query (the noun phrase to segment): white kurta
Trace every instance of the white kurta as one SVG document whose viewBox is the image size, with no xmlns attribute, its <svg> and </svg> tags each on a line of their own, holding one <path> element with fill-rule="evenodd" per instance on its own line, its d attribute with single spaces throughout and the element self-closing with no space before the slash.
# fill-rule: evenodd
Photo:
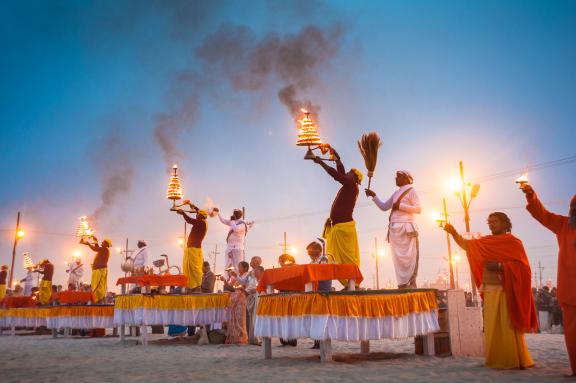
<svg viewBox="0 0 576 383">
<path fill-rule="evenodd" d="M 415 286 L 416 277 L 418 269 L 419 248 L 418 239 L 418 228 L 415 222 L 415 215 L 421 212 L 420 202 L 417 194 L 412 185 L 405 185 L 396 190 L 388 200 L 383 201 L 376 197 L 372 199 L 378 207 L 384 211 L 390 210 L 393 205 L 404 192 L 407 189 L 412 188 L 404 197 L 399 205 L 399 209 L 392 212 L 388 232 L 388 240 L 390 244 L 398 287 L 405 287 L 412 284 Z"/>
<path fill-rule="evenodd" d="M 145 245 L 145 247 L 139 248 L 136 252 L 134 256 L 134 268 L 143 268 L 147 266 L 148 259 L 148 255 L 147 248 Z"/>
<path fill-rule="evenodd" d="M 245 238 L 248 230 L 253 226 L 254 222 L 246 222 L 240 219 L 234 220 L 225 219 L 219 214 L 219 218 L 222 223 L 229 226 L 230 230 L 227 239 L 227 247 L 225 253 L 225 268 L 233 267 L 237 271 L 239 261 L 240 262 L 245 260 Z"/>
<path fill-rule="evenodd" d="M 24 279 L 24 293 L 22 293 L 26 296 L 28 296 L 32 295 L 32 290 L 35 286 L 35 273 L 31 271 L 28 271 L 25 278 Z"/>
<path fill-rule="evenodd" d="M 79 289 L 83 275 L 83 265 L 81 264 L 79 265 L 75 263 L 72 263 L 69 268 L 68 271 L 69 275 L 68 282 L 68 286 L 72 284 L 73 285 L 74 285 L 76 289 Z"/>
</svg>

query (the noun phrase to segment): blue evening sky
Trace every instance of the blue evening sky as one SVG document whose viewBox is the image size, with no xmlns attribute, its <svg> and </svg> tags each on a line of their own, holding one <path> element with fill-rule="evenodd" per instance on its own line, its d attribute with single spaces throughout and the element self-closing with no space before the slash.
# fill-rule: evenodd
<svg viewBox="0 0 576 383">
<path fill-rule="evenodd" d="M 469 179 L 482 179 L 479 197 L 472 203 L 472 231 L 487 233 L 486 218 L 489 211 L 502 210 L 511 216 L 515 234 L 524 241 L 534 272 L 541 261 L 544 280 L 555 280 L 557 248 L 553 234 L 534 222 L 523 208 L 524 200 L 513 180 L 527 167 L 530 180 L 549 209 L 566 214 L 568 202 L 576 189 L 576 107 L 576 3 L 569 1 L 128 1 L 3 1 L 0 7 L 0 262 L 10 262 L 16 213 L 21 210 L 27 235 L 18 246 L 16 278 L 24 277 L 21 254 L 28 250 L 35 261 L 48 257 L 56 264 L 56 282 L 65 283 L 64 264 L 78 247 L 74 233 L 79 215 L 89 215 L 101 204 L 102 178 L 120 171 L 127 190 L 116 197 L 96 224 L 97 235 L 112 238 L 116 248 L 128 237 L 132 247 L 137 239 L 147 239 L 154 259 L 166 252 L 174 264 L 182 261 L 177 241 L 183 230 L 181 219 L 168 211 L 170 202 L 165 198 L 168 166 L 153 134 L 158 115 L 180 110 L 188 94 L 196 94 L 199 105 L 197 118 L 183 123 L 183 130 L 172 137 L 183 157 L 179 158 L 185 196 L 205 207 L 211 200 L 228 215 L 233 208 L 246 206 L 248 218 L 257 221 L 247 240 L 247 257 L 261 255 L 267 268 L 275 264 L 285 230 L 298 262 L 307 262 L 303 247 L 320 233 L 338 185 L 317 166 L 303 160 L 304 150 L 295 146 L 297 132 L 293 120 L 276 95 L 283 84 L 272 76 L 261 89 L 251 92 L 235 90 L 217 71 L 203 65 L 195 53 L 207 37 L 226 25 L 249 27 L 257 41 L 275 32 L 281 39 L 311 24 L 319 28 L 342 27 L 337 54 L 322 64 L 305 96 L 321 105 L 319 134 L 339 151 L 347 167 L 365 168 L 355 143 L 362 133 L 375 129 L 384 139 L 372 188 L 383 198 L 394 192 L 394 170 L 411 170 L 425 210 L 418 220 L 421 232 L 420 284 L 447 270 L 445 237 L 429 216 L 441 209 L 442 197 L 446 195 L 454 224 L 463 231 L 463 217 L 456 198 L 444 187 L 462 159 Z M 373 238 L 383 245 L 388 217 L 361 194 L 355 211 L 366 286 L 373 286 Z M 222 269 L 226 227 L 212 218 L 204 245 L 205 258 L 217 244 L 220 251 L 217 268 Z M 388 248 L 381 263 L 381 281 L 395 281 Z M 110 262 L 111 281 L 120 275 L 118 254 Z M 202 85 L 185 81 L 181 73 L 196 72 Z M 459 279 L 469 280 L 464 265 Z M 568 158 L 564 163 L 541 164 Z M 88 264 L 92 256 L 83 249 Z"/>
</svg>

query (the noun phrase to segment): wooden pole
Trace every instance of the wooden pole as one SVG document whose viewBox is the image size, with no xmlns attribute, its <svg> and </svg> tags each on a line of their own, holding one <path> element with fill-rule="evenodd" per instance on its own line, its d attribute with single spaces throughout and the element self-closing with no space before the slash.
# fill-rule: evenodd
<svg viewBox="0 0 576 383">
<path fill-rule="evenodd" d="M 18 210 L 17 216 L 16 229 L 14 239 L 12 254 L 12 259 L 11 264 L 9 281 L 8 288 L 12 289 L 13 275 L 14 266 L 16 254 L 16 250 L 19 239 L 19 238 L 18 234 L 20 229 L 19 228 L 21 214 Z"/>
<path fill-rule="evenodd" d="M 464 209 L 464 216 L 466 231 L 468 233 L 470 233 L 470 223 L 469 210 L 469 206 L 466 193 L 465 184 L 464 170 L 462 161 L 460 161 L 459 166 L 461 182 L 461 199 L 462 205 Z M 477 291 L 472 272 L 470 272 L 471 283 L 472 297 L 473 306 L 477 306 Z"/>
<path fill-rule="evenodd" d="M 453 260 L 452 256 L 451 247 L 450 236 L 448 232 L 446 232 L 447 243 L 448 255 L 449 267 L 450 285 L 450 289 L 454 289 L 455 287 L 454 279 L 453 264 Z M 444 222 L 448 224 L 448 216 L 447 209 L 446 200 L 447 199 L 443 198 L 443 206 Z"/>
</svg>

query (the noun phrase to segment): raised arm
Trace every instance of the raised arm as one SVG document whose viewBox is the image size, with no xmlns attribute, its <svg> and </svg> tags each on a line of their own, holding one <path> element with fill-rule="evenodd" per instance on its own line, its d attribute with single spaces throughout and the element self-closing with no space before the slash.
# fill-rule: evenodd
<svg viewBox="0 0 576 383">
<path fill-rule="evenodd" d="M 554 233 L 558 233 L 568 218 L 567 217 L 549 212 L 543 205 L 530 185 L 527 184 L 522 187 L 523 192 L 525 193 L 527 202 L 528 202 L 526 207 L 529 213 L 539 222 Z"/>
<path fill-rule="evenodd" d="M 230 226 L 232 222 L 232 220 L 227 219 L 223 218 L 221 214 L 219 213 L 218 212 L 218 217 L 221 223 L 225 224 L 226 225 Z"/>
<path fill-rule="evenodd" d="M 321 166 L 325 171 L 337 181 L 343 184 L 347 182 L 347 178 L 345 174 L 346 173 L 341 172 L 338 170 L 331 167 L 324 163 L 324 161 L 317 157 L 314 159 L 314 163 L 315 162 Z M 338 161 L 337 161 L 337 167 L 338 165 Z M 342 167 L 343 169 L 343 164 Z"/>
<path fill-rule="evenodd" d="M 197 223 L 198 221 L 198 219 L 193 218 L 187 215 L 183 210 L 179 209 L 178 208 L 177 213 L 183 216 L 184 220 L 188 223 L 193 225 Z"/>
</svg>

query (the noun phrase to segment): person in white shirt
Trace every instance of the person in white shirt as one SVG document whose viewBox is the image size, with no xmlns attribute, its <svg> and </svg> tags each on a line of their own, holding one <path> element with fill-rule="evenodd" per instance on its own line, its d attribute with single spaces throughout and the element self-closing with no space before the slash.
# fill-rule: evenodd
<svg viewBox="0 0 576 383">
<path fill-rule="evenodd" d="M 399 288 L 417 288 L 416 279 L 418 270 L 419 254 L 418 229 L 415 220 L 415 214 L 421 214 L 421 209 L 420 202 L 417 194 L 413 186 L 413 178 L 410 172 L 404 170 L 396 172 L 396 184 L 398 188 L 387 201 L 380 200 L 374 191 L 367 189 L 365 191 L 367 196 L 372 198 L 375 204 L 383 211 L 392 210 L 389 217 L 388 240 L 390 244 L 397 282 Z"/>
<path fill-rule="evenodd" d="M 145 269 L 147 265 L 148 260 L 147 243 L 143 240 L 139 240 L 137 244 L 138 249 L 135 252 L 133 259 L 134 270 L 133 274 L 137 275 L 141 275 L 145 273 Z"/>
<path fill-rule="evenodd" d="M 35 278 L 34 267 L 28 267 L 27 270 L 28 270 L 25 278 L 19 282 L 24 283 L 24 290 L 23 295 L 26 296 L 31 296 L 32 294 L 32 290 L 35 286 Z"/>
<path fill-rule="evenodd" d="M 80 258 L 75 258 L 75 262 L 71 263 L 66 271 L 69 275 L 67 284 L 70 291 L 72 285 L 74 290 L 78 291 L 82 282 L 83 272 L 83 265 Z"/>
<path fill-rule="evenodd" d="M 226 219 L 221 216 L 219 209 L 215 208 L 214 212 L 218 212 L 218 216 L 221 222 L 230 228 L 226 238 L 227 246 L 225 253 L 225 269 L 229 269 L 231 267 L 236 268 L 239 263 L 245 260 L 245 238 L 249 229 L 251 229 L 254 223 L 253 221 L 244 221 L 242 210 L 238 209 L 235 209 L 230 219 Z"/>
</svg>

